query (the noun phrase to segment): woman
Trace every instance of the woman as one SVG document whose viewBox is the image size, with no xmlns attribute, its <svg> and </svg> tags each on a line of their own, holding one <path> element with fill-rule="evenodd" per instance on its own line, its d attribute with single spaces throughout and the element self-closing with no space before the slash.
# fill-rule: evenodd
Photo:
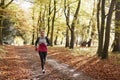
<svg viewBox="0 0 120 80">
<path fill-rule="evenodd" d="M 38 37 L 35 43 L 35 50 L 39 52 L 39 54 L 41 61 L 42 72 L 45 73 L 45 71 L 44 67 L 46 59 L 47 53 L 47 46 L 50 44 L 48 39 L 49 38 L 45 37 L 45 33 L 46 32 L 42 31 L 39 33 L 41 34 L 40 37 Z"/>
</svg>

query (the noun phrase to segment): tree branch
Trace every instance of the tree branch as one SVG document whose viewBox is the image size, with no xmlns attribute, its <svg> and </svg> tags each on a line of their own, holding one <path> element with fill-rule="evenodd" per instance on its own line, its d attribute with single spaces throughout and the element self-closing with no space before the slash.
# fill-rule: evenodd
<svg viewBox="0 0 120 80">
<path fill-rule="evenodd" d="M 70 10 L 69 3 L 67 7 L 66 5 L 66 0 L 64 0 L 64 14 L 66 19 L 66 23 L 70 31 L 71 31 L 71 26 L 70 28 L 69 22 Z M 68 6 L 68 10 L 67 8 Z"/>
<path fill-rule="evenodd" d="M 11 0 L 9 3 L 4 6 L 4 8 L 8 7 L 14 0 Z"/>
</svg>

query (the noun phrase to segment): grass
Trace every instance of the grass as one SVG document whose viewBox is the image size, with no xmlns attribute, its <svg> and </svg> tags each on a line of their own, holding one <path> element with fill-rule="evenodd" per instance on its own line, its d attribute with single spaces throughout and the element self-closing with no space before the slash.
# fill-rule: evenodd
<svg viewBox="0 0 120 80">
<path fill-rule="evenodd" d="M 83 55 L 92 56 L 96 55 L 96 51 L 98 51 L 96 49 L 98 48 L 93 47 L 89 48 L 85 47 L 84 48 L 80 47 L 79 48 L 77 47 L 73 49 L 71 49 L 73 50 L 69 49 L 72 55 L 75 56 Z"/>
<path fill-rule="evenodd" d="M 109 52 L 109 57 L 112 58 L 116 59 L 114 60 L 114 64 L 119 65 L 120 65 L 120 53 L 119 52 L 115 52 L 113 53 L 112 51 L 110 54 Z"/>
<path fill-rule="evenodd" d="M 0 45 L 0 58 L 5 57 L 7 55 L 7 51 L 5 51 L 5 47 Z"/>
</svg>

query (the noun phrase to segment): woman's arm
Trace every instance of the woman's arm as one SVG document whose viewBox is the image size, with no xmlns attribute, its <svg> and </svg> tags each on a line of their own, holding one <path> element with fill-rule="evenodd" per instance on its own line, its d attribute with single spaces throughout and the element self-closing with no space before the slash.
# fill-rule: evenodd
<svg viewBox="0 0 120 80">
<path fill-rule="evenodd" d="M 48 46 L 50 46 L 50 39 L 49 41 L 48 37 L 46 37 L 47 45 Z"/>
<path fill-rule="evenodd" d="M 39 41 L 39 37 L 38 37 L 35 42 L 35 46 L 36 48 Z"/>
</svg>

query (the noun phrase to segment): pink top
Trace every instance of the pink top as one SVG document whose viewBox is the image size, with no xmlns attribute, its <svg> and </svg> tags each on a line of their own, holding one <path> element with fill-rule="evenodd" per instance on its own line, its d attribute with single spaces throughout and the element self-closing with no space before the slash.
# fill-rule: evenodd
<svg viewBox="0 0 120 80">
<path fill-rule="evenodd" d="M 38 51 L 43 52 L 47 52 L 47 45 L 43 43 L 41 43 L 40 45 L 39 43 Z"/>
</svg>

